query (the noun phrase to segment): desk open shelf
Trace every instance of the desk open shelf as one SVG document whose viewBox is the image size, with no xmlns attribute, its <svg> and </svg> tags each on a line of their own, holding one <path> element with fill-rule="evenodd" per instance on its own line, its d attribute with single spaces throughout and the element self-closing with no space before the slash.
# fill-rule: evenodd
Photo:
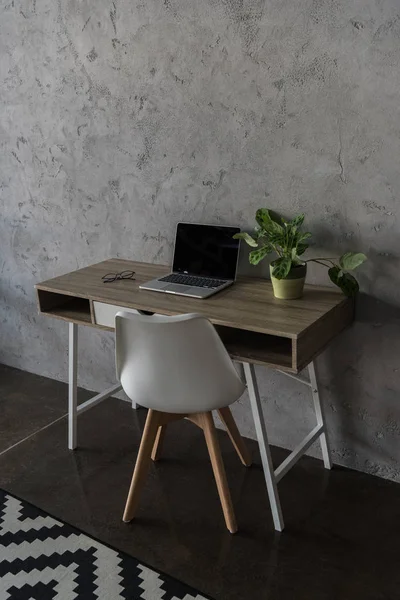
<svg viewBox="0 0 400 600">
<path fill-rule="evenodd" d="M 38 289 L 38 300 L 40 312 L 46 315 L 72 322 L 85 325 L 91 325 L 92 321 L 90 305 L 89 299 L 64 294 L 56 293 Z"/>
<path fill-rule="evenodd" d="M 288 371 L 293 371 L 292 364 L 292 348 L 293 344 L 291 339 L 270 335 L 261 334 L 256 332 L 240 330 L 228 327 L 220 326 L 215 326 L 232 359 L 266 366 L 270 366 Z"/>
</svg>

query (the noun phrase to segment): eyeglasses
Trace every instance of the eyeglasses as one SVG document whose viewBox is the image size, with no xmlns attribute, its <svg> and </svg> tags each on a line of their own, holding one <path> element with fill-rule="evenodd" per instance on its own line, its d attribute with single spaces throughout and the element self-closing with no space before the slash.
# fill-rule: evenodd
<svg viewBox="0 0 400 600">
<path fill-rule="evenodd" d="M 105 275 L 102 277 L 103 283 L 110 283 L 119 280 L 127 280 L 125 279 L 136 280 L 133 276 L 136 272 L 127 270 L 120 273 L 109 273 Z"/>
</svg>

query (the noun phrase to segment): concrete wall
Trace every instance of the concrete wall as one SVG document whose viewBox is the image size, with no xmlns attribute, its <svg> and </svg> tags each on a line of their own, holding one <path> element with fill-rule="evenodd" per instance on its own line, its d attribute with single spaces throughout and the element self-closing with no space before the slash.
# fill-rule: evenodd
<svg viewBox="0 0 400 600">
<path fill-rule="evenodd" d="M 165 263 L 171 259 L 174 225 L 179 219 L 250 226 L 257 206 L 269 206 L 289 215 L 305 210 L 309 228 L 315 232 L 315 253 L 337 254 L 349 249 L 363 249 L 371 259 L 360 275 L 364 294 L 359 298 L 358 323 L 330 347 L 319 363 L 336 462 L 400 481 L 399 410 L 400 301 L 399 297 L 400 87 L 400 12 L 398 0 L 51 0 L 1 0 L 0 5 L 0 178 L 1 208 L 0 233 L 0 362 L 65 380 L 67 331 L 66 324 L 37 316 L 33 283 L 115 255 Z M 311 401 L 299 386 L 281 375 L 259 372 L 272 443 L 291 448 L 313 425 Z M 86 329 L 81 336 L 81 384 L 96 391 L 114 380 L 113 336 Z M 254 434 L 246 399 L 236 410 L 243 433 Z M 310 273 L 310 281 L 327 282 L 327 273 L 317 267 Z"/>
</svg>

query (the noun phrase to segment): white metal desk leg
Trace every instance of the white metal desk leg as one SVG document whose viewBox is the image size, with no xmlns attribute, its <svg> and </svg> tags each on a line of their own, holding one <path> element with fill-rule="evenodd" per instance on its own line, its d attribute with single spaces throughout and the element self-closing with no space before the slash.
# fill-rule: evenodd
<svg viewBox="0 0 400 600">
<path fill-rule="evenodd" d="M 268 440 L 265 422 L 263 415 L 262 407 L 258 389 L 254 365 L 247 363 L 243 363 L 245 377 L 248 389 L 255 426 L 267 488 L 275 529 L 283 532 L 284 524 L 276 480 L 274 472 Z"/>
<path fill-rule="evenodd" d="M 77 375 L 78 359 L 77 355 L 78 345 L 78 325 L 74 323 L 69 323 L 69 368 L 68 391 L 68 448 L 73 451 L 77 445 Z"/>
<path fill-rule="evenodd" d="M 235 365 L 237 365 L 237 370 L 239 377 L 243 380 L 241 381 L 245 382 L 245 379 L 244 366 L 242 362 L 237 361 L 236 363 L 235 361 Z"/>
<path fill-rule="evenodd" d="M 325 416 L 323 406 L 321 403 L 317 379 L 315 366 L 314 362 L 311 362 L 308 367 L 311 386 L 315 410 L 318 424 L 323 426 L 323 431 L 320 436 L 320 441 L 325 469 L 331 469 L 332 467 L 329 444 L 327 437 L 327 429 Z"/>
</svg>

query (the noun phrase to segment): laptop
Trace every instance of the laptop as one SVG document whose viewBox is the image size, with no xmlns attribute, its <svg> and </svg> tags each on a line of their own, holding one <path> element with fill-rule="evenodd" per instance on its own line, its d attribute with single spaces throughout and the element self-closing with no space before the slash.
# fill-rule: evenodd
<svg viewBox="0 0 400 600">
<path fill-rule="evenodd" d="M 178 223 L 176 234 L 172 272 L 165 276 L 150 281 L 139 286 L 141 289 L 186 296 L 197 298 L 206 298 L 233 284 L 236 278 L 239 250 L 239 240 L 233 239 L 233 235 L 240 232 L 240 228 L 234 227 L 205 225 L 188 223 Z"/>
</svg>

